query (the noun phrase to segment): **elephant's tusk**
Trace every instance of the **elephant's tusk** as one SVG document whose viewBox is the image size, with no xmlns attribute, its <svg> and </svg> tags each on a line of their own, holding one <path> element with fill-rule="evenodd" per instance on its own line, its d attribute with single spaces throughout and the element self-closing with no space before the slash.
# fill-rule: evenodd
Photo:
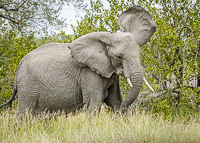
<svg viewBox="0 0 200 143">
<path fill-rule="evenodd" d="M 153 92 L 154 92 L 154 90 L 150 85 L 145 78 L 144 76 L 143 79 L 148 88 Z"/>
<path fill-rule="evenodd" d="M 131 84 L 130 78 L 127 78 L 127 81 L 131 88 L 132 86 L 133 88 L 132 82 Z"/>
</svg>

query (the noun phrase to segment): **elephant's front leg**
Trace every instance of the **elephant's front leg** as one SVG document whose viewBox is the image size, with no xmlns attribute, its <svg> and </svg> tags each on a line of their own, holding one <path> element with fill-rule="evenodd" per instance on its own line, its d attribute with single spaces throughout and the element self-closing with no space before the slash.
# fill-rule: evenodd
<svg viewBox="0 0 200 143">
<path fill-rule="evenodd" d="M 122 102 L 122 98 L 120 90 L 119 81 L 119 76 L 114 75 L 114 81 L 112 85 L 108 88 L 108 95 L 107 97 L 104 101 L 106 104 L 115 110 L 119 110 L 120 108 L 120 106 Z"/>
<path fill-rule="evenodd" d="M 100 108 L 102 104 L 102 101 L 106 98 L 108 94 L 107 90 L 105 90 L 105 81 L 104 77 L 101 76 L 92 71 L 88 68 L 83 68 L 81 74 L 81 87 L 83 99 L 84 104 L 87 106 L 89 112 L 94 112 L 99 111 Z"/>
</svg>

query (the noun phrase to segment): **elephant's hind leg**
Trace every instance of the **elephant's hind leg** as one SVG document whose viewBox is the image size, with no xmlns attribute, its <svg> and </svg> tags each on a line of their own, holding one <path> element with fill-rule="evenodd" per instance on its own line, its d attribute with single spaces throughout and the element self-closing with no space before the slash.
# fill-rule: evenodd
<svg viewBox="0 0 200 143">
<path fill-rule="evenodd" d="M 38 99 L 39 95 L 37 94 L 39 94 L 37 90 L 39 88 L 35 85 L 29 83 L 31 82 L 27 82 L 26 86 L 24 86 L 24 85 L 20 87 L 20 84 L 18 87 L 18 104 L 16 116 L 19 116 L 19 114 L 25 115 L 26 113 L 30 113 L 34 115 L 36 114 L 35 111 L 35 110 L 37 107 L 38 103 Z"/>
<path fill-rule="evenodd" d="M 19 116 L 20 114 L 25 115 L 27 113 L 29 114 L 30 113 L 34 115 L 36 114 L 35 111 L 35 110 L 37 106 L 37 98 L 29 96 L 28 97 L 20 96 L 18 99 L 18 104 L 16 116 Z"/>
</svg>

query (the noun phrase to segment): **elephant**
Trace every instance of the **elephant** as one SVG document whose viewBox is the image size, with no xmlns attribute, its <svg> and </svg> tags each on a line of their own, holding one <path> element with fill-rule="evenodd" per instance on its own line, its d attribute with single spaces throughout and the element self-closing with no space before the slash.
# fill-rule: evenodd
<svg viewBox="0 0 200 143">
<path fill-rule="evenodd" d="M 13 91 L 12 95 L 8 101 L 0 106 L 1 108 L 10 102 L 18 92 L 18 99 L 17 116 L 21 113 L 25 113 L 26 109 L 34 115 L 47 111 L 51 113 L 59 110 L 63 110 L 67 113 L 81 108 L 85 106 L 91 112 L 99 110 L 103 100 L 103 102 L 115 110 L 122 112 L 134 102 L 140 92 L 143 81 L 144 74 L 140 62 L 140 49 L 151 37 L 156 30 L 156 24 L 153 20 L 151 15 L 143 8 L 139 6 L 134 6 L 121 14 L 118 20 L 120 27 L 124 32 L 111 33 L 109 32 L 95 32 L 83 35 L 71 43 L 51 43 L 43 45 L 24 56 L 21 61 L 16 72 Z M 131 87 L 127 96 L 123 101 L 120 91 L 119 80 L 119 72 L 123 69 L 124 78 L 127 78 Z"/>
</svg>

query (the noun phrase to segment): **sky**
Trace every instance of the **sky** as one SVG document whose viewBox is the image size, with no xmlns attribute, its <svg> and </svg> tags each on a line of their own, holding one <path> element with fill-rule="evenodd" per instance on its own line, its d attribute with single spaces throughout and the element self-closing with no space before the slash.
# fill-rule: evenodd
<svg viewBox="0 0 200 143">
<path fill-rule="evenodd" d="M 75 21 L 80 20 L 80 17 L 75 17 L 76 13 L 75 9 L 73 5 L 67 6 L 69 5 L 65 5 L 62 10 L 60 15 L 60 19 L 62 17 L 66 19 L 66 23 L 68 24 L 66 28 L 62 29 L 63 32 L 64 30 L 66 34 L 72 34 L 73 32 L 70 25 L 72 25 L 70 24 L 76 25 L 77 22 Z M 108 4 L 107 0 L 101 0 L 104 6 L 104 8 L 109 8 L 109 2 Z M 84 3 L 87 3 L 88 5 L 90 4 L 90 0 L 84 0 Z M 80 14 L 82 16 L 84 16 L 84 13 L 82 12 L 77 13 Z"/>
</svg>

